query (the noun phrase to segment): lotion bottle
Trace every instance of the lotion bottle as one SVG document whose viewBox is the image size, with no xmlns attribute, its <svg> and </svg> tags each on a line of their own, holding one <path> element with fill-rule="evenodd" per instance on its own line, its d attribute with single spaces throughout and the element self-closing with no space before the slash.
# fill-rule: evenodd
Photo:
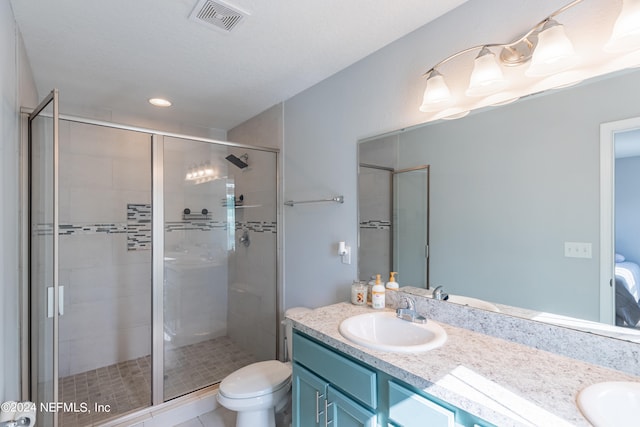
<svg viewBox="0 0 640 427">
<path fill-rule="evenodd" d="M 399 286 L 395 279 L 395 274 L 396 276 L 397 272 L 391 272 L 390 275 L 389 280 L 386 284 L 386 289 L 395 291 L 399 289 Z"/>
<path fill-rule="evenodd" d="M 375 284 L 372 289 L 372 307 L 375 309 L 385 309 L 385 288 L 382 284 L 380 278 L 380 274 L 376 274 L 376 280 Z"/>
<path fill-rule="evenodd" d="M 375 275 L 372 275 L 367 285 L 367 305 L 372 305 L 372 289 L 375 284 Z"/>
</svg>

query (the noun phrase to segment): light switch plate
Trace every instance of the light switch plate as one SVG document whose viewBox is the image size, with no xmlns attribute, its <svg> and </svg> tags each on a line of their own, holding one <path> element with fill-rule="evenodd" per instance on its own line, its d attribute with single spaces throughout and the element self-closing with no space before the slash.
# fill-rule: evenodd
<svg viewBox="0 0 640 427">
<path fill-rule="evenodd" d="M 592 244 L 583 242 L 565 242 L 564 245 L 565 253 L 565 257 L 576 258 L 592 258 Z"/>
</svg>

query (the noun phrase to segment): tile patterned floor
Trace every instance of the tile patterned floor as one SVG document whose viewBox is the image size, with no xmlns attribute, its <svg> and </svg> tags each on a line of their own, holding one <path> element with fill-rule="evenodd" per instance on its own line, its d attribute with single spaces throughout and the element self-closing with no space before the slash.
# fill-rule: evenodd
<svg viewBox="0 0 640 427">
<path fill-rule="evenodd" d="M 221 406 L 213 411 L 209 412 L 176 425 L 172 427 L 235 427 L 236 423 L 236 417 L 237 413 L 229 410 Z M 275 415 L 275 423 L 276 427 L 291 427 L 291 402 L 290 399 L 286 407 Z"/>
<path fill-rule="evenodd" d="M 91 410 L 95 404 L 109 405 L 110 411 L 85 413 L 63 412 L 61 418 L 61 427 L 83 427 L 139 409 L 149 406 L 151 399 L 151 356 L 146 356 L 62 378 L 60 382 L 60 394 L 62 402 L 85 402 Z M 241 367 L 257 361 L 255 357 L 239 347 L 228 337 L 221 337 L 199 343 L 173 349 L 166 349 L 165 354 L 165 399 L 171 399 L 220 381 L 228 374 Z"/>
<path fill-rule="evenodd" d="M 215 410 L 204 414 L 198 417 L 189 420 L 173 427 L 235 427 L 236 421 L 236 412 L 231 411 L 223 407 L 220 407 Z"/>
</svg>

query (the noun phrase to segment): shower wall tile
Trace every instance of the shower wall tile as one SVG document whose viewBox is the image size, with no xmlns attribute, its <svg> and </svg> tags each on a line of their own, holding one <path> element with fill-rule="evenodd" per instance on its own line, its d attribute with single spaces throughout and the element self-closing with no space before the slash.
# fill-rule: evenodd
<svg viewBox="0 0 640 427">
<path fill-rule="evenodd" d="M 147 164 L 137 159 L 128 159 L 114 159 L 112 164 L 113 176 L 112 188 L 118 190 L 141 191 L 148 191 L 151 187 L 151 163 Z"/>
<path fill-rule="evenodd" d="M 108 189 L 112 189 L 113 171 L 113 164 L 112 159 L 105 157 L 101 157 L 70 153 L 63 153 L 60 157 L 60 186 L 64 188 L 79 188 Z"/>
<path fill-rule="evenodd" d="M 87 235 L 61 236 L 59 240 L 59 265 L 60 269 L 70 269 L 68 270 L 98 267 L 102 265 L 112 265 L 111 245 L 112 247 L 111 237 L 105 234 L 92 234 Z"/>
<path fill-rule="evenodd" d="M 149 324 L 151 319 L 151 309 L 150 304 L 143 304 L 139 301 L 128 297 L 92 302 L 87 302 L 67 305 L 64 315 L 60 317 L 60 341 L 63 342 L 89 338 L 106 334 L 112 334 L 116 331 Z"/>
<path fill-rule="evenodd" d="M 113 222 L 123 222 L 126 218 L 126 206 L 121 206 L 119 211 L 117 206 L 118 198 L 118 193 L 112 190 L 91 188 L 71 188 L 69 202 L 69 223 L 90 223 Z"/>
<path fill-rule="evenodd" d="M 151 269 L 149 264 L 133 264 L 117 270 L 110 266 L 103 266 L 95 268 L 64 270 L 68 277 L 65 282 L 69 286 L 67 295 L 69 296 L 68 304 L 74 304 L 104 301 L 110 301 L 125 297 L 148 298 L 151 292 Z"/>
<path fill-rule="evenodd" d="M 68 134 L 68 138 L 60 138 L 67 143 L 60 148 L 62 153 L 67 152 L 113 158 L 148 159 L 150 164 L 149 152 L 151 139 L 151 135 L 144 133 L 104 127 L 98 127 L 90 124 L 74 123 L 70 123 Z"/>
<path fill-rule="evenodd" d="M 150 340 L 151 332 L 150 325 L 142 325 L 127 330 L 117 331 L 117 333 L 109 332 L 100 335 L 96 334 L 85 339 L 79 340 L 72 340 L 67 345 L 69 349 L 69 361 L 70 369 L 67 375 L 71 375 L 101 367 L 111 365 L 113 360 L 128 360 L 150 354 Z"/>
</svg>

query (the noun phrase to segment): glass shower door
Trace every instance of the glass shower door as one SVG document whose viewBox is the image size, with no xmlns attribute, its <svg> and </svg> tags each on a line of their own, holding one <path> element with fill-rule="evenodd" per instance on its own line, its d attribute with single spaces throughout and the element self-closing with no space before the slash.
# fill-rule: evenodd
<svg viewBox="0 0 640 427">
<path fill-rule="evenodd" d="M 394 248 L 393 252 L 394 258 L 394 269 L 399 272 L 401 284 L 419 287 L 429 287 L 429 256 L 428 252 L 429 236 L 429 166 L 422 166 L 418 167 L 394 171 Z"/>
<path fill-rule="evenodd" d="M 31 394 L 36 404 L 54 402 L 58 402 L 58 344 L 59 310 L 62 306 L 63 297 L 58 280 L 58 93 L 55 89 L 34 111 L 29 117 L 29 183 L 30 203 L 29 222 L 31 237 L 29 260 L 31 311 L 30 327 L 31 331 Z M 37 425 L 58 427 L 57 412 L 39 412 Z"/>
<path fill-rule="evenodd" d="M 162 392 L 165 401 L 221 381 L 228 374 L 251 363 L 276 357 L 277 329 L 276 312 L 277 255 L 276 232 L 277 169 L 275 153 L 223 144 L 165 136 L 162 145 L 162 167 L 162 236 L 163 242 L 162 345 L 156 348 L 163 356 L 164 386 Z"/>
<path fill-rule="evenodd" d="M 220 381 L 225 374 L 222 363 L 216 356 L 232 358 L 233 346 L 227 336 L 228 257 L 235 244 L 234 179 L 228 175 L 225 157 L 228 149 L 224 146 L 181 138 L 165 137 L 163 166 L 164 230 L 163 348 L 164 368 L 164 400 L 168 400 Z"/>
</svg>

